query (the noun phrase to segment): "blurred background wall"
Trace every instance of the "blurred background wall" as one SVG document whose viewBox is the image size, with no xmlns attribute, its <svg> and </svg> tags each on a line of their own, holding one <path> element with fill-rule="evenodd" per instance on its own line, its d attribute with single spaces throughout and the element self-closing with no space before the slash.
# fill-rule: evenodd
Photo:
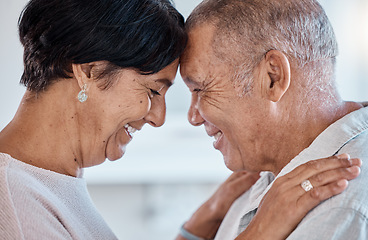
<svg viewBox="0 0 368 240">
<path fill-rule="evenodd" d="M 178 75 L 174 85 L 167 94 L 167 123 L 162 127 L 157 129 L 147 126 L 142 131 L 135 134 L 134 139 L 129 145 L 126 154 L 123 159 L 112 163 L 108 162 L 94 168 L 86 169 L 85 175 L 92 198 L 103 215 L 120 239 L 135 240 L 141 240 L 145 239 L 156 240 L 173 239 L 177 233 L 180 226 L 204 200 L 210 196 L 216 188 L 230 173 L 226 168 L 220 154 L 212 148 L 212 140 L 206 134 L 203 127 L 194 128 L 186 121 L 186 114 L 190 101 L 190 96 Z M 335 29 L 340 49 L 337 68 L 337 79 L 340 91 L 344 99 L 358 101 L 368 101 L 368 60 L 368 0 L 324 0 L 321 1 Z M 15 113 L 25 89 L 18 84 L 22 71 L 22 49 L 17 36 L 17 19 L 27 0 L 0 0 L 0 69 L 1 73 L 0 84 L 0 129 L 6 126 Z M 192 10 L 201 0 L 175 0 L 176 7 L 186 18 Z"/>
</svg>

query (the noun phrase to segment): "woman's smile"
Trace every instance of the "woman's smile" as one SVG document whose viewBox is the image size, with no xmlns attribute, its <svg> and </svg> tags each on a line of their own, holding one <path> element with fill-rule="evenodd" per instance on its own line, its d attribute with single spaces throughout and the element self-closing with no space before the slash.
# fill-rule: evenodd
<svg viewBox="0 0 368 240">
<path fill-rule="evenodd" d="M 131 138 L 132 140 L 133 136 L 132 134 L 136 132 L 137 131 L 139 130 L 133 127 L 128 124 L 127 123 L 124 127 L 126 132 L 127 132 L 127 133 Z"/>
</svg>

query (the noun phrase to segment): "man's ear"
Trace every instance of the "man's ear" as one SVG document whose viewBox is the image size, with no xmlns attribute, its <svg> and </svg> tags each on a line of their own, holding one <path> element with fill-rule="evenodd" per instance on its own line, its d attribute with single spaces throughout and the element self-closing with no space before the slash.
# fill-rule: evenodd
<svg viewBox="0 0 368 240">
<path fill-rule="evenodd" d="M 92 80 L 91 79 L 93 64 L 89 63 L 84 63 L 86 64 L 72 64 L 72 68 L 74 77 L 78 82 L 78 83 L 81 89 L 82 88 L 84 84 L 90 84 L 88 83 Z"/>
<path fill-rule="evenodd" d="M 278 102 L 286 92 L 288 89 L 290 84 L 291 78 L 290 64 L 285 54 L 277 50 L 271 50 L 266 53 L 264 60 L 262 79 L 262 91 L 265 97 L 274 102 Z"/>
</svg>

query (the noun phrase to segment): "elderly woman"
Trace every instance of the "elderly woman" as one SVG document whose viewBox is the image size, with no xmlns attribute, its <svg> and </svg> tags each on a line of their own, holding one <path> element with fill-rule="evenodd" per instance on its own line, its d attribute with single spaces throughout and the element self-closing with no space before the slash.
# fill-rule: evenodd
<svg viewBox="0 0 368 240">
<path fill-rule="evenodd" d="M 145 123 L 157 128 L 165 122 L 165 93 L 173 82 L 177 71 L 179 57 L 186 45 L 187 37 L 184 28 L 184 19 L 167 0 L 31 0 L 23 11 L 19 23 L 19 35 L 24 48 L 24 72 L 20 81 L 27 89 L 15 117 L 0 133 L 0 226 L 0 234 L 3 239 L 117 239 L 96 210 L 88 194 L 85 182 L 82 178 L 83 168 L 101 164 L 105 159 L 116 160 L 124 155 L 126 145 L 131 141 L 133 132 L 140 130 Z M 302 196 L 304 200 L 294 206 L 298 210 L 288 222 L 272 221 L 272 227 L 288 232 L 307 211 L 324 199 L 345 189 L 347 180 L 355 178 L 359 173 L 352 174 L 344 169 L 359 166 L 359 160 L 349 161 L 347 155 L 321 160 L 326 162 L 323 169 L 317 169 L 311 164 L 296 169 L 294 173 L 305 178 L 327 179 L 311 192 L 296 194 L 284 201 L 286 195 L 299 191 L 294 188 L 299 185 L 297 176 L 285 176 L 296 179 L 295 186 L 283 187 L 284 191 L 277 192 L 283 185 L 282 178 L 275 186 L 275 191 L 266 196 L 263 210 L 257 219 L 271 219 L 273 211 L 287 214 L 291 210 L 282 208 L 283 204 L 296 203 Z M 232 202 L 256 181 L 257 175 L 242 172 L 233 174 L 219 189 L 193 216 L 184 226 L 182 239 L 192 233 L 204 236 L 213 236 Z M 254 223 L 250 229 L 257 229 L 258 222 Z"/>
</svg>

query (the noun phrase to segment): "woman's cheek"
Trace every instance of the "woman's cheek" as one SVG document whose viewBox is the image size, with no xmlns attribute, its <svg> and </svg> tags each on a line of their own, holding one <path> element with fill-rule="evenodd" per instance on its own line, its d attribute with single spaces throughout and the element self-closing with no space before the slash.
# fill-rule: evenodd
<svg viewBox="0 0 368 240">
<path fill-rule="evenodd" d="M 151 104 L 151 99 L 148 95 L 146 98 L 147 99 L 147 103 L 146 112 L 148 113 L 150 111 L 152 103 Z"/>
<path fill-rule="evenodd" d="M 147 95 L 141 99 L 137 105 L 137 107 L 140 109 L 137 109 L 139 113 L 138 112 L 139 117 L 137 118 L 141 119 L 145 117 L 149 112 L 151 108 L 151 100 L 149 96 Z"/>
</svg>

